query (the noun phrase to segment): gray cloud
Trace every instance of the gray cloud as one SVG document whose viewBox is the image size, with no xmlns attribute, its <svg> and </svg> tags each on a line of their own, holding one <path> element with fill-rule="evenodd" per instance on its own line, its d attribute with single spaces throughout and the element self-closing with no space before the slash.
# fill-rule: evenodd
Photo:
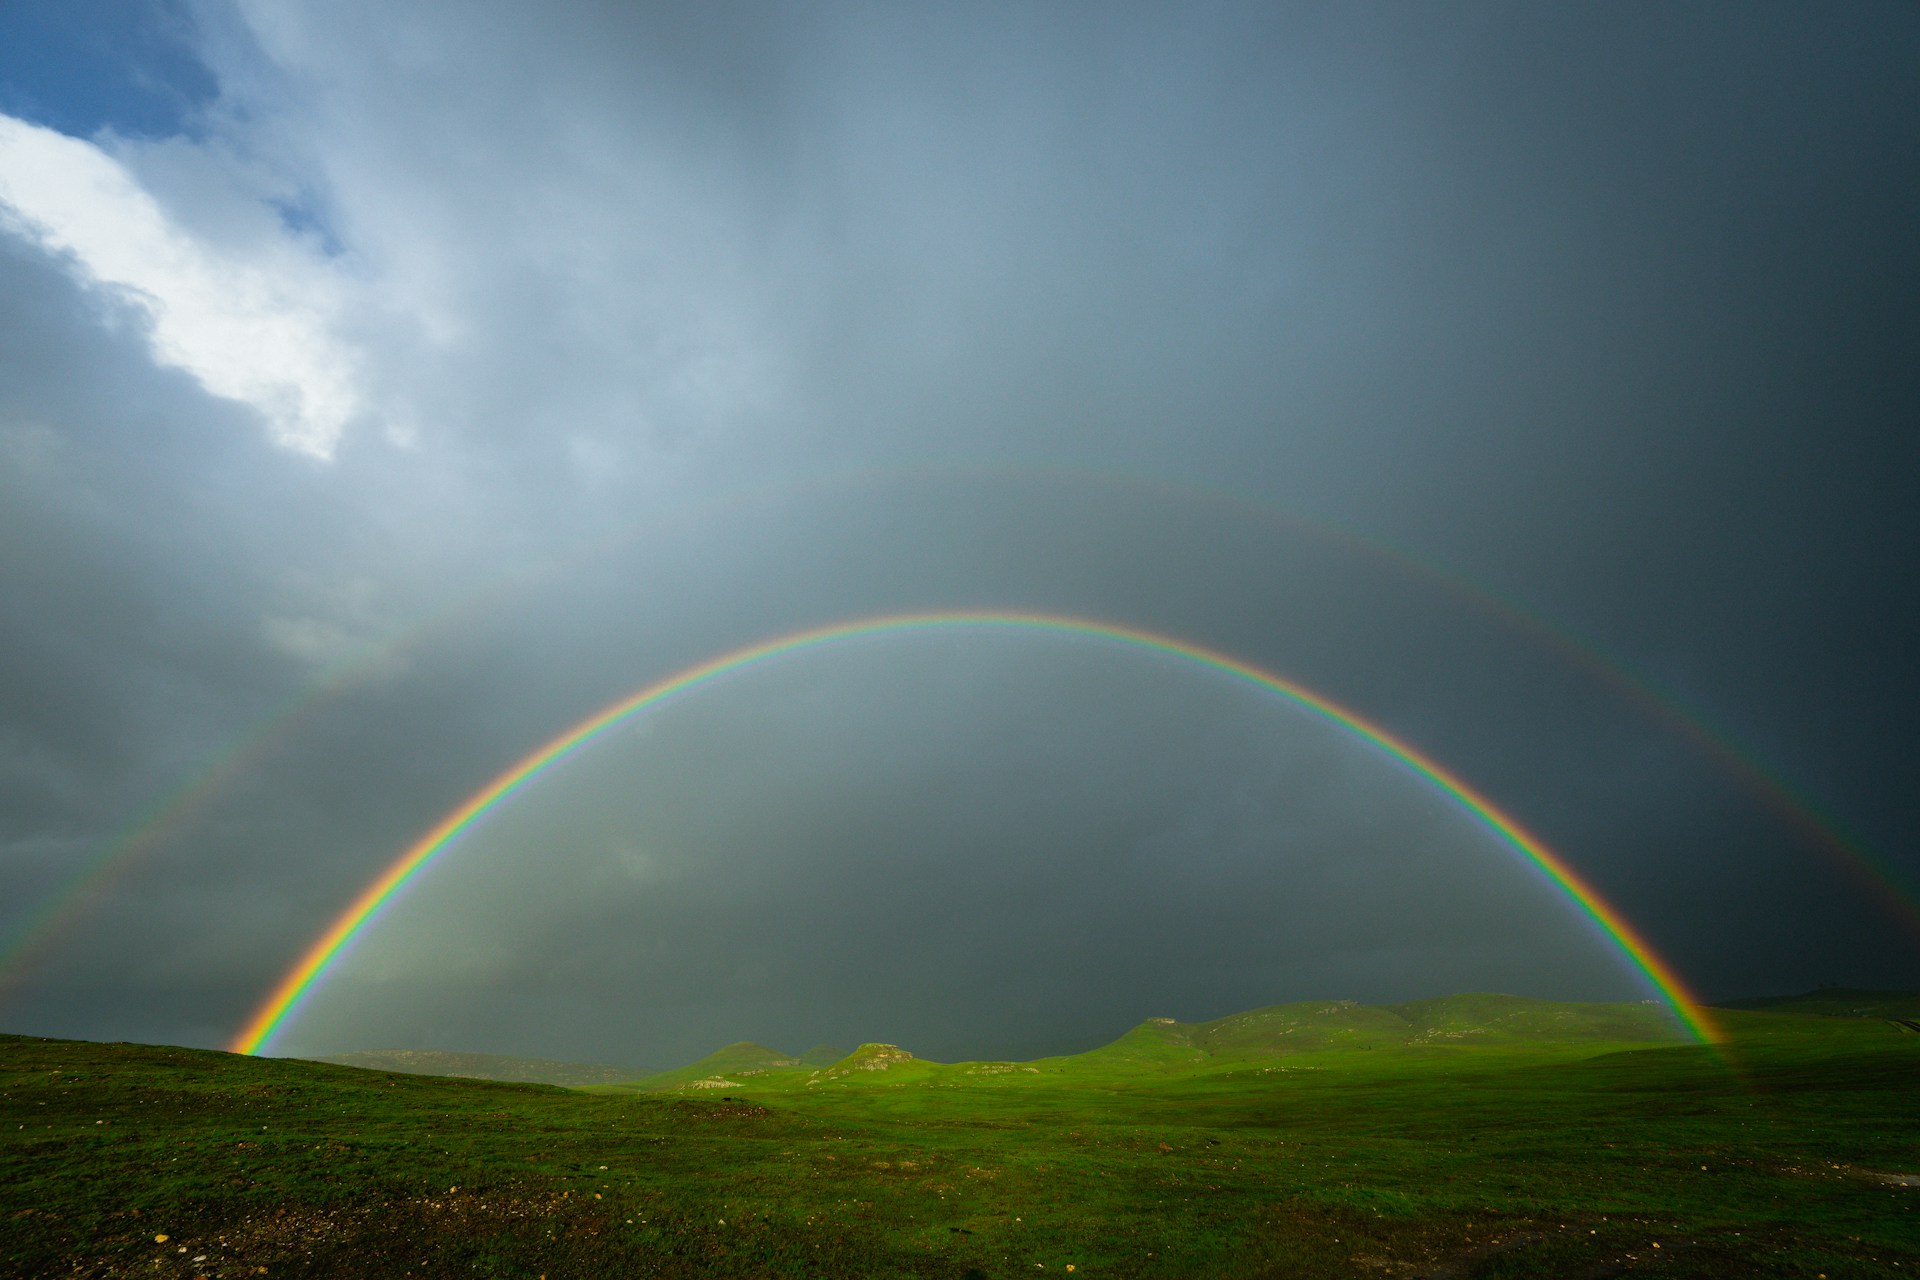
<svg viewBox="0 0 1920 1280">
<path fill-rule="evenodd" d="M 83 141 L 131 177 L 209 272 L 250 273 L 316 317 L 359 406 L 317 459 L 246 395 L 165 355 L 158 303 L 106 292 L 44 233 L 0 235 L 0 871 L 11 938 L 92 857 L 225 759 L 7 979 L 10 1030 L 218 1043 L 352 893 L 467 794 L 552 735 L 649 681 L 747 643 L 835 620 L 913 609 L 996 607 L 1074 613 L 1169 632 L 1299 679 L 1418 745 L 1538 831 L 1709 995 L 1920 977 L 1915 935 L 1768 800 L 1596 673 L 1614 661 L 1675 697 L 1915 882 L 1920 760 L 1911 742 L 1916 355 L 1914 16 L 1907 9 L 1413 10 L 1213 5 L 1199 10 L 703 6 L 693 15 L 616 6 L 203 4 L 191 38 L 218 95 L 183 86 L 180 131 L 106 130 Z M 728 1040 L 894 1039 L 936 1057 L 1081 1048 L 1152 1012 L 1199 1018 L 1289 997 L 1403 998 L 1468 987 L 1638 999 L 1643 989 L 1555 891 L 1405 769 L 1282 706 L 1173 663 L 1059 638 L 943 633 L 857 643 L 729 677 L 552 775 L 420 879 L 288 1034 L 294 1049 L 406 1042 L 667 1064 Z"/>
</svg>

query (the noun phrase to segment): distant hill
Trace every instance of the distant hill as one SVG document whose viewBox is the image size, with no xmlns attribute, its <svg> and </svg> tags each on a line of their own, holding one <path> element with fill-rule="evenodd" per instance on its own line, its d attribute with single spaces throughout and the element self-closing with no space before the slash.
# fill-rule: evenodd
<svg viewBox="0 0 1920 1280">
<path fill-rule="evenodd" d="M 819 1044 L 799 1055 L 801 1062 L 816 1066 L 827 1066 L 847 1056 L 845 1051 L 828 1044 Z"/>
<path fill-rule="evenodd" d="M 1875 990 L 1832 987 L 1822 988 L 1802 995 L 1761 997 L 1718 1002 L 1717 1007 L 1737 1010 L 1899 1020 L 1920 1020 L 1920 992 L 1893 990 Z"/>
<path fill-rule="evenodd" d="M 888 1072 L 904 1067 L 914 1068 L 921 1065 L 913 1054 L 895 1045 L 882 1043 L 866 1043 L 833 1064 L 809 1074 L 809 1079 L 815 1081 L 829 1081 L 864 1072 Z M 907 1074 L 918 1075 L 917 1071 L 910 1070 Z"/>
<path fill-rule="evenodd" d="M 728 1088 L 772 1074 L 809 1071 L 813 1065 L 804 1057 L 795 1057 L 753 1042 L 741 1041 L 727 1046 L 685 1067 L 636 1079 L 632 1072 L 621 1080 L 643 1090 Z M 828 1052 L 838 1052 L 822 1046 Z"/>
<path fill-rule="evenodd" d="M 1349 1001 L 1315 1001 L 1271 1006 L 1197 1024 L 1151 1017 L 1108 1044 L 1081 1054 L 1020 1062 L 933 1063 L 894 1045 L 866 1044 L 844 1057 L 825 1045 L 796 1059 L 747 1041 L 731 1045 L 686 1067 L 628 1082 L 626 1088 L 651 1091 L 761 1087 L 800 1088 L 841 1083 L 908 1083 L 964 1077 L 1002 1076 L 1014 1081 L 1037 1075 L 1079 1074 L 1093 1076 L 1163 1075 L 1228 1068 L 1304 1054 L 1359 1049 L 1413 1051 L 1454 1046 L 1524 1046 L 1677 1043 L 1689 1038 L 1664 1006 L 1652 1003 L 1571 1003 L 1480 992 L 1376 1007 Z"/>
<path fill-rule="evenodd" d="M 1734 1050 L 1601 1041 L 1481 1045 L 1501 1035 L 1586 1035 L 1615 1024 L 1608 1009 L 1476 996 L 1379 1008 L 1327 1001 L 1274 1007 L 1201 1024 L 1151 1019 L 1115 1043 L 1200 1063 L 1190 1074 L 1103 1069 L 1079 1056 L 1032 1063 L 928 1063 L 893 1045 L 863 1044 L 828 1067 L 780 1067 L 741 1086 L 632 1096 L 630 1086 L 526 1084 L 391 1073 L 210 1050 L 0 1036 L 0 1276 L 382 1276 L 410 1266 L 430 1275 L 913 1277 L 1377 1277 L 1727 1277 L 1902 1276 L 1914 1259 L 1920 1037 L 1882 1019 L 1728 1010 Z M 1275 1053 L 1275 1044 L 1365 1042 L 1383 1047 Z M 734 1045 L 718 1065 L 765 1061 L 765 1046 Z"/>
<path fill-rule="evenodd" d="M 307 1060 L 377 1070 L 414 1074 L 566 1086 L 626 1085 L 647 1090 L 690 1088 L 723 1088 L 772 1073 L 812 1070 L 836 1064 L 848 1055 L 834 1046 L 821 1044 L 796 1057 L 752 1042 L 742 1040 L 685 1067 L 649 1076 L 639 1067 L 427 1050 L 385 1049 L 313 1057 Z"/>
<path fill-rule="evenodd" d="M 1047 1060 L 1056 1064 L 1123 1065 L 1166 1071 L 1338 1049 L 1405 1049 L 1452 1045 L 1535 1045 L 1589 1042 L 1677 1042 L 1688 1038 L 1663 1006 L 1652 1004 L 1602 1004 L 1559 1002 L 1488 993 L 1475 993 L 1375 1007 L 1351 1001 L 1312 1001 L 1265 1007 L 1207 1022 L 1186 1024 L 1167 1017 L 1147 1020 L 1108 1045 L 1072 1057 Z"/>
<path fill-rule="evenodd" d="M 1294 1056 L 1344 1050 L 1415 1051 L 1464 1046 L 1508 1047 L 1682 1042 L 1689 1038 L 1665 1007 L 1656 1003 L 1563 1003 L 1494 993 L 1471 993 L 1390 1005 L 1364 1005 L 1348 1000 L 1299 1002 L 1256 1009 L 1205 1022 L 1185 1023 L 1166 1017 L 1149 1018 L 1108 1044 L 1080 1054 L 1017 1062 L 933 1063 L 890 1044 L 865 1044 L 849 1054 L 824 1044 L 796 1056 L 750 1041 L 736 1042 L 679 1069 L 647 1075 L 632 1067 L 418 1050 L 383 1050 L 323 1057 L 317 1061 L 408 1073 L 652 1092 L 701 1092 L 775 1086 L 783 1089 L 864 1082 L 911 1083 L 960 1076 L 1004 1076 L 1014 1080 L 1040 1075 L 1151 1076 L 1230 1069 Z M 1858 992 L 1830 989 L 1805 996 L 1729 1002 L 1726 1008 L 1920 1020 L 1920 994 L 1900 992 Z"/>
<path fill-rule="evenodd" d="M 421 1050 L 385 1049 L 314 1057 L 312 1061 L 402 1073 L 569 1086 L 612 1083 L 633 1079 L 639 1068 L 605 1064 L 589 1064 L 485 1054 Z"/>
<path fill-rule="evenodd" d="M 1610 1003 L 1556 1002 L 1496 994 L 1474 993 L 1383 1006 L 1409 1021 L 1413 1044 L 1474 1043 L 1550 1044 L 1589 1041 L 1684 1041 L 1691 1038 L 1665 1005 L 1656 1002 Z"/>
</svg>

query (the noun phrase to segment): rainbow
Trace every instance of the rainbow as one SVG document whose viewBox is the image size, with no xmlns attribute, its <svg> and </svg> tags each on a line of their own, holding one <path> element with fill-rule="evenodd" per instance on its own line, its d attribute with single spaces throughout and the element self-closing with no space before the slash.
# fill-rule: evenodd
<svg viewBox="0 0 1920 1280">
<path fill-rule="evenodd" d="M 672 519 L 746 506 L 766 497 L 906 480 L 1032 478 L 1135 489 L 1190 501 L 1208 501 L 1320 541 L 1484 613 L 1557 654 L 1570 667 L 1612 689 L 1643 714 L 1673 731 L 1847 873 L 1915 938 L 1920 938 L 1920 900 L 1890 863 L 1724 731 L 1573 631 L 1458 570 L 1315 515 L 1285 508 L 1224 486 L 1113 470 L 1069 469 L 1028 462 L 1015 467 L 982 465 L 871 469 L 809 476 L 720 495 L 671 514 Z M 407 645 L 501 600 L 514 585 L 590 559 L 637 537 L 638 522 L 609 538 L 590 540 L 549 564 L 515 572 L 439 606 L 328 671 L 203 761 L 188 777 L 100 845 L 79 869 L 0 936 L 0 1004 L 23 985 L 31 968 L 73 931 L 85 908 L 118 883 L 138 860 L 175 832 L 319 706 L 364 683 Z"/>
<path fill-rule="evenodd" d="M 1668 964 L 1566 862 L 1478 791 L 1420 751 L 1354 712 L 1292 681 L 1227 655 L 1170 636 L 1085 618 L 1028 612 L 944 611 L 870 617 L 820 626 L 737 649 L 661 679 L 591 715 L 512 765 L 439 821 L 351 901 L 281 979 L 229 1044 L 233 1052 L 261 1053 L 315 991 L 332 966 L 414 878 L 493 809 L 627 718 L 731 673 L 801 651 L 872 635 L 972 628 L 1013 628 L 1099 639 L 1192 662 L 1276 695 L 1380 748 L 1454 800 L 1486 828 L 1549 877 L 1636 967 L 1698 1041 L 1718 1043 L 1720 1032 Z"/>
</svg>

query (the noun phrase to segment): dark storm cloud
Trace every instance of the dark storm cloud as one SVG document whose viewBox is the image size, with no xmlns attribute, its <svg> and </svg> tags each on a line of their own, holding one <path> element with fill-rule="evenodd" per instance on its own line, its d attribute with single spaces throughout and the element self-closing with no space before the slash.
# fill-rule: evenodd
<svg viewBox="0 0 1920 1280">
<path fill-rule="evenodd" d="M 655 718 L 637 739 L 608 746 L 525 805 L 503 815 L 356 956 L 306 1035 L 316 1043 L 367 1027 L 353 1011 L 386 985 L 419 994 L 388 1006 L 390 1036 L 421 1035 L 421 1019 L 450 1041 L 496 1030 L 501 991 L 549 994 L 580 1038 L 613 1047 L 630 1032 L 606 1019 L 644 1016 L 665 1037 L 676 1023 L 656 1011 L 706 1003 L 707 1019 L 772 1037 L 861 1034 L 860 1019 L 884 1019 L 937 1054 L 1043 1052 L 1047 1033 L 1090 1039 L 1151 1003 L 1207 992 L 1220 1009 L 1286 987 L 1329 956 L 1391 953 L 1471 986 L 1476 956 L 1462 926 L 1494 914 L 1525 922 L 1549 901 L 1438 799 L 1409 787 L 1381 800 L 1377 760 L 1204 673 L 1166 671 L 1158 661 L 1027 636 L 926 644 L 868 643 L 845 655 L 807 655 Z M 1484 952 L 1558 956 L 1562 983 L 1582 968 L 1582 946 L 1520 925 Z M 1584 979 L 1602 990 L 1618 976 L 1589 940 Z M 996 1025 L 991 1041 L 971 1045 L 956 1024 Z"/>
<path fill-rule="evenodd" d="M 206 78 L 174 68 L 175 134 L 116 118 L 94 82 L 60 105 L 24 82 L 0 103 L 71 134 L 106 123 L 91 152 L 15 129 L 14 211 L 1 225 L 0 834 L 10 929 L 98 846 L 240 742 L 239 765 L 174 817 L 17 983 L 11 1029 L 215 1043 L 350 895 L 464 795 L 567 725 L 664 673 L 798 627 L 910 608 L 1007 607 L 1077 613 L 1171 632 L 1299 678 L 1435 755 L 1540 831 L 1710 994 L 1917 978 L 1916 940 L 1760 796 L 1594 675 L 1591 657 L 1404 560 L 1445 564 L 1595 644 L 1708 717 L 1918 880 L 1912 605 L 1920 185 L 1912 9 L 1208 6 L 1200 10 L 479 4 L 455 17 L 429 6 L 205 4 L 185 36 Z M 670 1064 L 728 1040 L 896 1039 L 937 1057 L 1077 1048 L 1154 1012 L 1200 1018 L 1275 999 L 1415 997 L 1468 986 L 1637 999 L 1637 983 L 1533 875 L 1404 770 L 1268 701 L 1087 644 L 941 635 L 853 646 L 751 673 L 665 709 L 501 813 L 373 930 L 289 1042 L 320 1050 L 387 1041 Z"/>
</svg>

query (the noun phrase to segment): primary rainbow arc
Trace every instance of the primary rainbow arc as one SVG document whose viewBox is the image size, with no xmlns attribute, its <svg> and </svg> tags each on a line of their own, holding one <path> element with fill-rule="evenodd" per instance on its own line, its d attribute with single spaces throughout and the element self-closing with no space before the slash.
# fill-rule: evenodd
<svg viewBox="0 0 1920 1280">
<path fill-rule="evenodd" d="M 1449 796 L 1481 824 L 1550 878 L 1579 910 L 1608 937 L 1663 998 L 1690 1033 L 1701 1042 L 1718 1042 L 1720 1033 L 1674 971 L 1629 924 L 1559 856 L 1477 790 L 1419 750 L 1347 708 L 1295 682 L 1215 650 L 1155 632 L 1074 616 L 1008 611 L 942 611 L 861 618 L 792 633 L 732 651 L 661 679 L 577 723 L 504 771 L 437 823 L 351 901 L 276 985 L 230 1044 L 234 1052 L 258 1054 L 288 1023 L 351 944 L 412 879 L 490 811 L 575 752 L 632 715 L 734 671 L 801 650 L 879 633 L 976 627 L 1020 628 L 1102 639 L 1171 656 L 1211 668 L 1277 695 L 1375 745 Z"/>
</svg>

